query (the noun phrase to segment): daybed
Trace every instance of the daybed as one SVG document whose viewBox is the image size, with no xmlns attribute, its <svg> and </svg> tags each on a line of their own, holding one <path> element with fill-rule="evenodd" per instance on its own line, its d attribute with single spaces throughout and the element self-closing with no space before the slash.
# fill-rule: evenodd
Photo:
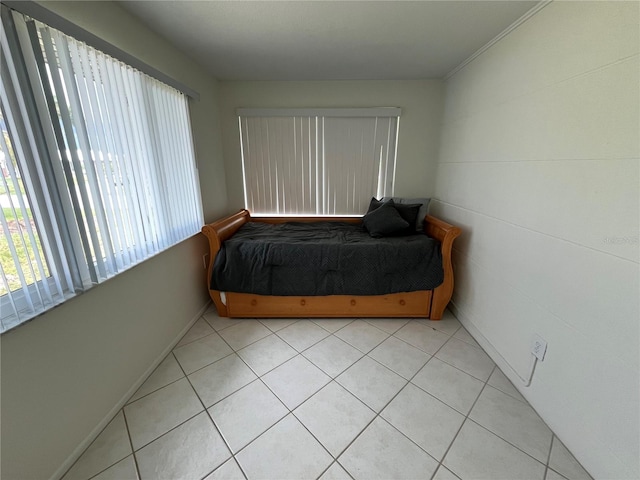
<svg viewBox="0 0 640 480">
<path fill-rule="evenodd" d="M 357 225 L 362 223 L 362 217 L 251 217 L 248 210 L 242 210 L 235 214 L 203 227 L 202 231 L 209 240 L 210 252 L 207 278 L 209 293 L 221 317 L 262 318 L 285 317 L 417 317 L 439 320 L 451 297 L 454 283 L 451 255 L 453 240 L 462 233 L 460 229 L 430 215 L 426 215 L 424 225 L 426 236 L 437 240 L 438 260 L 442 264 L 443 282 L 432 289 L 370 295 L 366 294 L 324 295 L 268 295 L 246 292 L 220 291 L 213 288 L 214 266 L 218 255 L 225 241 L 229 239 L 247 222 L 259 222 L 263 224 L 283 224 L 287 222 L 341 222 Z"/>
</svg>

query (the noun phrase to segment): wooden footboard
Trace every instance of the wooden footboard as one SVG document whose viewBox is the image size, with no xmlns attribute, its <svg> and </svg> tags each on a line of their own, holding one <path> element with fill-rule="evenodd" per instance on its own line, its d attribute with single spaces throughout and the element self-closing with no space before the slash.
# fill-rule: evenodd
<svg viewBox="0 0 640 480">
<path fill-rule="evenodd" d="M 444 282 L 434 290 L 369 296 L 338 295 L 324 296 L 269 296 L 228 292 L 224 302 L 219 291 L 208 289 L 219 315 L 225 317 L 259 318 L 288 317 L 415 317 L 440 320 L 452 294 L 454 283 L 451 255 L 453 241 L 460 235 L 461 230 L 427 214 L 425 218 L 425 229 L 427 234 L 441 243 L 444 274 Z M 252 218 L 247 210 L 242 211 L 203 227 L 202 231 L 209 240 L 210 253 L 207 279 L 210 283 L 215 258 L 223 242 L 230 237 L 246 222 L 253 221 L 272 223 L 282 223 L 288 221 L 319 221 L 319 217 L 260 217 Z M 338 221 L 354 223 L 362 222 L 360 217 L 322 217 L 321 221 Z"/>
</svg>

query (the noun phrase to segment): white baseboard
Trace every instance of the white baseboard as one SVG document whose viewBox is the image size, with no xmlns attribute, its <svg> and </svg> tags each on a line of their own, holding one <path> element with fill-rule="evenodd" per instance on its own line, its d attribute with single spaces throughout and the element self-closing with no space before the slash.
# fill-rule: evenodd
<svg viewBox="0 0 640 480">
<path fill-rule="evenodd" d="M 49 480 L 59 480 L 72 466 L 90 445 L 124 406 L 131 397 L 140 387 L 152 373 L 199 318 L 206 312 L 212 301 L 208 301 L 180 332 L 176 337 L 162 352 L 115 405 L 96 426 L 91 432 L 75 449 L 72 453 L 54 473 Z"/>
</svg>

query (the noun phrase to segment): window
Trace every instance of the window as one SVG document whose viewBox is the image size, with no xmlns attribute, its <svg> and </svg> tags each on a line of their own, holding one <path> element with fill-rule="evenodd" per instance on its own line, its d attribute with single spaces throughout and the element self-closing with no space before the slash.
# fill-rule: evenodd
<svg viewBox="0 0 640 480">
<path fill-rule="evenodd" d="M 392 196 L 393 190 L 400 108 L 354 108 L 348 109 L 238 109 L 245 197 L 245 207 L 255 215 L 359 215 L 365 212 L 372 196 Z"/>
<path fill-rule="evenodd" d="M 198 232 L 203 222 L 186 96 L 175 89 L 95 49 L 40 22 L 11 11 L 2 6 L 2 61 L 0 102 L 1 154 L 0 202 L 2 206 L 0 233 L 0 331 L 4 331 L 85 290 Z"/>
</svg>

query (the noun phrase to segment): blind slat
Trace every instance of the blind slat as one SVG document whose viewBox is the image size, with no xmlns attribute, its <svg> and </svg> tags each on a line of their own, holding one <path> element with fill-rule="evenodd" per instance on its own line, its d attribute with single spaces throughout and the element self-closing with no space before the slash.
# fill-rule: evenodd
<svg viewBox="0 0 640 480">
<path fill-rule="evenodd" d="M 2 136 L 0 143 L 3 159 L 0 192 L 3 208 L 0 218 L 2 261 L 0 268 L 0 332 L 4 331 L 198 232 L 202 224 L 202 210 L 187 99 L 183 94 L 100 52 L 39 22 L 17 14 L 9 15 L 3 5 L 1 53 L 2 67 L 0 105 Z"/>
<path fill-rule="evenodd" d="M 278 115 L 269 116 L 275 109 L 241 109 L 239 119 L 245 198 L 245 206 L 255 214 L 314 215 L 355 215 L 364 213 L 371 197 L 377 195 L 388 196 L 392 193 L 395 164 L 397 118 L 384 116 L 380 117 L 339 115 L 331 116 L 286 116 L 280 109 Z M 288 109 L 284 113 L 309 113 L 309 110 Z M 336 108 L 326 112 L 336 113 Z M 368 109 L 370 114 L 377 109 Z M 346 109 L 347 114 L 354 109 Z"/>
</svg>

